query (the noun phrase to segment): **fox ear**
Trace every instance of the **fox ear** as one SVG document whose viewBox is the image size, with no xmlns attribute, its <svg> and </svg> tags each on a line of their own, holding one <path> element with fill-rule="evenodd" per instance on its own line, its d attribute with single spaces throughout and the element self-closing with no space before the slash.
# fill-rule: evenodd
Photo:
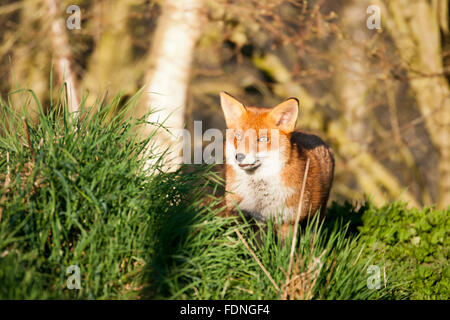
<svg viewBox="0 0 450 320">
<path fill-rule="evenodd" d="M 222 110 L 223 110 L 227 127 L 231 126 L 234 123 L 245 113 L 247 112 L 243 104 L 233 97 L 227 93 L 222 91 L 220 94 L 220 98 Z"/>
<path fill-rule="evenodd" d="M 298 114 L 299 102 L 296 98 L 290 98 L 276 106 L 270 113 L 270 115 L 277 126 L 283 131 L 287 133 L 291 133 L 295 128 L 296 123 Z"/>
</svg>

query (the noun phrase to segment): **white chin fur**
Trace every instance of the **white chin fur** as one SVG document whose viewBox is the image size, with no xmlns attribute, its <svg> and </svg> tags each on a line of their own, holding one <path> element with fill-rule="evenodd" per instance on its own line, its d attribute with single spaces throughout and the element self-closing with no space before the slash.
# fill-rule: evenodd
<svg viewBox="0 0 450 320">
<path fill-rule="evenodd" d="M 282 177 L 282 170 L 285 164 L 284 158 L 282 156 L 282 150 L 270 151 L 257 154 L 254 157 L 259 165 L 258 167 L 245 169 L 239 166 L 235 159 L 236 150 L 233 143 L 227 144 L 226 162 L 233 167 L 236 176 L 234 182 L 229 185 L 229 190 L 242 198 L 242 200 L 239 204 L 240 209 L 246 212 L 255 218 L 260 220 L 264 220 L 273 215 L 286 221 L 290 220 L 295 213 L 285 207 L 286 200 L 294 191 L 290 188 L 285 186 Z"/>
</svg>

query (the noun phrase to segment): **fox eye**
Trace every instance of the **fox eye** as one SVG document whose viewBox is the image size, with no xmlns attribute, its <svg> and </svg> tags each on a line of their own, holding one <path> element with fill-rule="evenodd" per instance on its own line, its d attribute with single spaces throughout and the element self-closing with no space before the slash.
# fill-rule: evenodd
<svg viewBox="0 0 450 320">
<path fill-rule="evenodd" d="M 242 138 L 241 134 L 237 133 L 236 133 L 235 137 L 237 141 L 240 141 Z"/>
<path fill-rule="evenodd" d="M 267 136 L 263 136 L 259 138 L 258 141 L 261 142 L 268 142 L 268 137 Z"/>
</svg>

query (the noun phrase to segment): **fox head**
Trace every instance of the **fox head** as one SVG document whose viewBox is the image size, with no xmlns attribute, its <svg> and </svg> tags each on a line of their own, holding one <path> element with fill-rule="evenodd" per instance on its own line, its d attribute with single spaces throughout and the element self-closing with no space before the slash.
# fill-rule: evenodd
<svg viewBox="0 0 450 320">
<path fill-rule="evenodd" d="M 240 102 L 225 92 L 221 92 L 220 95 L 221 106 L 224 114 L 227 127 L 226 136 L 226 159 L 227 163 L 238 169 L 244 170 L 249 173 L 256 171 L 272 170 L 276 167 L 282 166 L 289 150 L 291 133 L 294 131 L 297 119 L 299 105 L 298 100 L 294 98 L 290 98 L 273 108 L 267 108 L 251 106 L 245 106 Z"/>
</svg>

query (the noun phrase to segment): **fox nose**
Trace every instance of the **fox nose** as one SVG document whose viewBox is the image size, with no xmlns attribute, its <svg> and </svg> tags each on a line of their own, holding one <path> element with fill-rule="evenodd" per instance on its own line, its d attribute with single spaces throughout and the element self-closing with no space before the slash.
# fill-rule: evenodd
<svg viewBox="0 0 450 320">
<path fill-rule="evenodd" d="M 245 158 L 246 157 L 245 154 L 241 153 L 237 153 L 236 155 L 236 159 L 238 162 L 242 162 Z"/>
</svg>

